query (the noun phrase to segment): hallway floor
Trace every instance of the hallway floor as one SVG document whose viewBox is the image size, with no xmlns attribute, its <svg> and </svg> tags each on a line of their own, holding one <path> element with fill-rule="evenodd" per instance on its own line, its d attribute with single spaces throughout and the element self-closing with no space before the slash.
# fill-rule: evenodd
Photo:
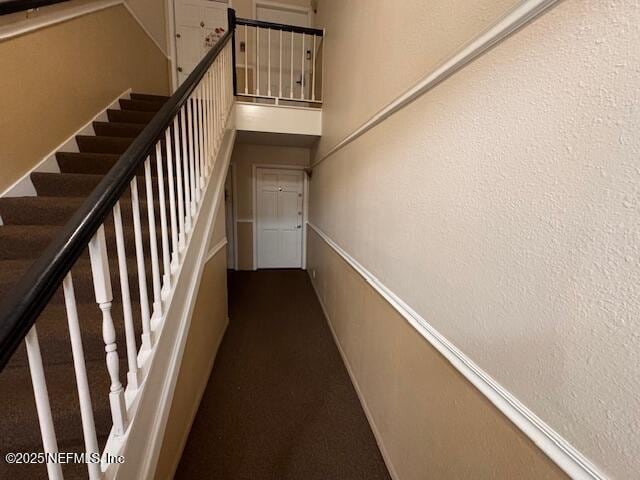
<svg viewBox="0 0 640 480">
<path fill-rule="evenodd" d="M 256 272 L 231 272 L 229 279 L 229 309 L 230 323 L 219 350 L 212 373 L 176 474 L 176 479 L 263 480 L 373 480 L 390 478 L 356 393 L 345 368 L 307 274 L 301 270 L 267 270 Z"/>
</svg>

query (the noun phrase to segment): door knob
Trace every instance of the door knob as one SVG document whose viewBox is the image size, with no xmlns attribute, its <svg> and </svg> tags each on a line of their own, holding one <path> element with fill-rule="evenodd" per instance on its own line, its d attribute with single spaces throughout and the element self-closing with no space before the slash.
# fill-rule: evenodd
<svg viewBox="0 0 640 480">
<path fill-rule="evenodd" d="M 205 24 L 202 20 L 200 23 L 201 28 L 202 27 L 206 26 L 205 25 Z"/>
<path fill-rule="evenodd" d="M 278 190 L 281 191 L 282 191 L 282 187 L 279 187 Z"/>
<path fill-rule="evenodd" d="M 183 71 L 182 67 L 178 67 L 177 70 L 178 72 L 182 72 Z"/>
<path fill-rule="evenodd" d="M 301 225 L 297 225 L 297 229 L 300 229 L 301 227 Z"/>
</svg>

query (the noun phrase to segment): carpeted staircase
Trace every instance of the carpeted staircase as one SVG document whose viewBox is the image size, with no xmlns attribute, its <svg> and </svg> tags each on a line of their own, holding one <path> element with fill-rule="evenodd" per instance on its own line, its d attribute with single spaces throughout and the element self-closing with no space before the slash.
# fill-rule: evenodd
<svg viewBox="0 0 640 480">
<path fill-rule="evenodd" d="M 76 136 L 80 152 L 74 153 L 59 152 L 56 156 L 61 173 L 31 173 L 31 179 L 37 191 L 36 197 L 0 198 L 0 212 L 4 225 L 0 225 L 0 296 L 11 295 L 13 286 L 90 193 L 169 97 L 131 93 L 131 100 L 120 100 L 121 110 L 108 110 L 108 122 L 94 122 L 95 136 Z M 77 392 L 63 295 L 60 288 L 36 323 L 60 452 L 83 452 L 84 447 Z M 42 444 L 25 348 L 21 346 L 0 376 L 0 477 L 14 480 L 47 478 L 46 465 L 9 465 L 3 460 L 6 452 L 41 452 Z M 109 434 L 111 421 L 108 397 L 109 385 L 102 334 L 102 316 L 95 302 L 89 259 L 86 251 L 72 270 L 97 433 L 101 451 Z M 105 223 L 114 298 L 112 312 L 117 331 L 117 343 L 120 360 L 120 379 L 125 385 L 127 364 L 113 221 L 110 216 Z M 136 338 L 139 347 L 141 327 L 138 286 L 130 196 L 128 191 L 121 201 Z M 152 300 L 149 252 L 149 237 L 143 173 L 141 169 L 138 177 L 149 295 Z M 86 465 L 63 465 L 64 478 L 87 478 Z M 156 217 L 160 214 L 156 205 Z"/>
</svg>

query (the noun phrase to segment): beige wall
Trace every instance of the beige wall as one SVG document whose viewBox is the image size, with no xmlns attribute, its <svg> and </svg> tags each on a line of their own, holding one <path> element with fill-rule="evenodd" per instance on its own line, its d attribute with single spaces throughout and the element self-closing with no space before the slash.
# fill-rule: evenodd
<svg viewBox="0 0 640 480">
<path fill-rule="evenodd" d="M 516 4 L 518 0 L 404 0 L 400 3 L 386 0 L 367 0 L 365 8 L 362 2 L 339 0 L 320 0 L 314 24 L 319 28 L 327 28 L 324 43 L 324 93 L 323 135 L 317 150 L 322 155 L 397 96 L 405 92 L 444 59 Z"/>
<path fill-rule="evenodd" d="M 166 0 L 126 0 L 127 4 L 144 27 L 161 49 L 165 55 L 168 55 L 167 34 Z"/>
<path fill-rule="evenodd" d="M 223 248 L 211 259 L 205 265 L 187 339 L 168 419 L 164 440 L 161 449 L 155 476 L 157 480 L 171 479 L 181 457 L 183 448 L 209 378 L 212 365 L 228 322 L 226 271 L 226 248 Z M 217 244 L 224 236 L 224 211 L 223 203 L 216 217 L 211 246 Z"/>
<path fill-rule="evenodd" d="M 312 280 L 338 339 L 343 355 L 361 394 L 366 400 L 369 414 L 396 473 L 396 478 L 405 480 L 446 479 L 506 479 L 537 480 L 566 478 L 564 474 L 478 391 L 468 382 L 389 305 L 377 292 L 313 231 L 309 228 L 308 269 L 316 272 L 316 278 Z"/>
<path fill-rule="evenodd" d="M 309 219 L 483 370 L 612 478 L 634 478 L 640 470 L 640 438 L 637 433 L 640 392 L 637 367 L 640 363 L 640 216 L 638 162 L 640 155 L 640 110 L 637 67 L 640 63 L 640 5 L 628 1 L 567 0 L 313 169 Z M 327 76 L 324 126 L 330 141 L 334 131 L 346 132 L 355 122 L 342 123 L 341 116 L 363 118 L 373 97 L 378 102 L 388 95 L 368 83 L 367 66 L 347 68 L 361 44 L 375 40 L 354 38 L 344 18 L 367 19 L 372 27 L 357 29 L 365 37 L 385 17 L 390 41 L 399 32 L 394 15 L 382 16 L 389 1 L 359 3 L 326 1 L 320 5 L 332 6 L 326 34 L 341 46 L 327 51 L 326 65 L 334 70 Z M 381 71 L 379 85 L 397 85 L 399 80 L 389 78 L 386 66 L 419 61 L 418 49 L 427 55 L 443 41 L 437 36 L 448 23 L 432 27 L 440 2 L 406 2 L 414 18 L 402 16 L 403 48 L 398 44 L 382 58 L 375 52 L 367 59 Z M 417 422 L 404 428 L 408 438 L 421 435 L 429 444 L 441 441 Z M 446 2 L 452 21 L 467 22 L 461 2 Z M 358 325 L 346 323 L 337 336 L 348 343 Z M 487 12 L 495 6 L 489 2 L 467 2 L 473 12 Z M 398 388 L 412 389 L 420 374 L 406 378 Z M 392 454 L 393 463 L 408 464 L 408 452 Z M 396 421 L 390 410 L 379 411 L 380 423 Z M 401 69 L 394 74 L 405 83 L 412 78 L 412 73 Z M 358 330 L 372 349 L 375 340 Z M 339 276 L 335 288 L 348 288 Z M 355 76 L 362 90 L 352 89 Z M 420 30 L 416 39 L 407 36 Z"/>
<path fill-rule="evenodd" d="M 76 131 L 110 103 L 117 96 L 130 87 L 137 92 L 165 94 L 170 90 L 166 58 L 140 27 L 123 6 L 117 6 L 0 42 L 0 58 L 6 69 L 0 77 L 0 193 L 9 187 L 53 149 Z"/>
<path fill-rule="evenodd" d="M 231 160 L 235 167 L 237 193 L 237 219 L 241 221 L 238 224 L 238 269 L 243 270 L 249 270 L 253 268 L 253 223 L 254 218 L 253 205 L 254 188 L 253 179 L 253 165 L 284 165 L 309 166 L 310 152 L 309 148 L 243 144 L 235 144 Z"/>
</svg>

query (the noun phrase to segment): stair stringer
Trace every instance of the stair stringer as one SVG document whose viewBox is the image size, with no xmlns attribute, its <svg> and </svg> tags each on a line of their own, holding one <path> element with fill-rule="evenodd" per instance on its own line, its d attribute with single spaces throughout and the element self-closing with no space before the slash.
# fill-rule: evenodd
<svg viewBox="0 0 640 480">
<path fill-rule="evenodd" d="M 102 464 L 106 479 L 149 479 L 153 477 L 159 456 L 175 389 L 197 295 L 208 251 L 207 247 L 214 227 L 215 216 L 222 202 L 221 193 L 229 166 L 236 135 L 235 116 L 232 109 L 227 124 L 220 151 L 214 165 L 214 170 L 206 186 L 201 207 L 194 221 L 192 233 L 184 254 L 184 260 L 169 294 L 164 317 L 155 332 L 154 350 L 145 356 L 142 352 L 139 358 L 145 376 L 138 392 L 127 392 L 129 423 L 124 435 L 115 438 L 112 430 L 103 453 L 125 457 L 123 463 Z"/>
</svg>

